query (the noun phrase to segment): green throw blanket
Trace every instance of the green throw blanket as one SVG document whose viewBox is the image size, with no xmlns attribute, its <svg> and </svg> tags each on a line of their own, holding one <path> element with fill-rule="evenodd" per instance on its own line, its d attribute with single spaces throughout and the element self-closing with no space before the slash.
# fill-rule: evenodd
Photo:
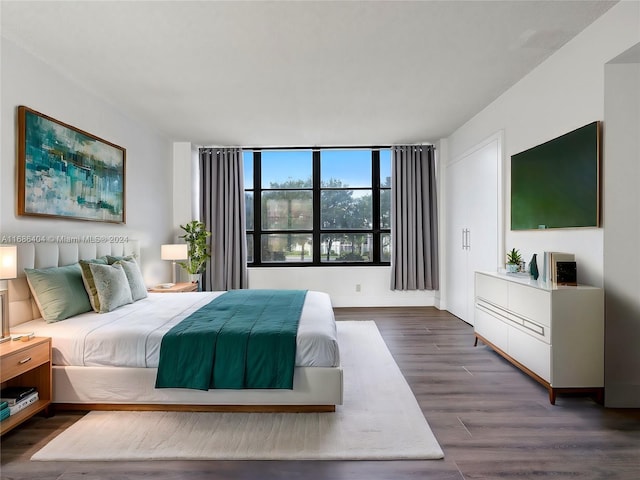
<svg viewBox="0 0 640 480">
<path fill-rule="evenodd" d="M 292 389 L 296 350 L 296 338 L 299 321 L 307 290 L 232 290 L 221 295 L 174 326 L 162 339 L 156 383 L 156 388 L 229 389 Z"/>
</svg>

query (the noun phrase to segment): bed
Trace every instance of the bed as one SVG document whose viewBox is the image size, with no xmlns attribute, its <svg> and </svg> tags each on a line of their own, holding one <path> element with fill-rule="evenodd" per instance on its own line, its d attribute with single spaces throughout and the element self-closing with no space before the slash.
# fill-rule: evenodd
<svg viewBox="0 0 640 480">
<path fill-rule="evenodd" d="M 42 318 L 25 277 L 19 274 L 19 278 L 9 281 L 9 307 L 12 332 L 32 332 L 37 336 L 51 337 L 53 348 L 53 403 L 56 409 L 99 410 L 125 409 L 130 410 L 304 411 L 334 411 L 336 405 L 342 404 L 343 383 L 331 300 L 326 293 L 310 291 L 306 294 L 298 328 L 292 389 L 220 389 L 198 390 L 182 388 L 155 388 L 160 346 L 163 335 L 179 322 L 224 292 L 164 293 L 149 293 L 146 297 L 105 313 L 85 312 L 57 322 L 47 323 Z M 139 257 L 138 242 L 131 241 L 123 243 L 26 243 L 18 245 L 18 272 L 31 268 L 42 269 L 76 264 L 79 260 L 99 258 L 107 255 L 120 256 L 131 255 Z"/>
</svg>

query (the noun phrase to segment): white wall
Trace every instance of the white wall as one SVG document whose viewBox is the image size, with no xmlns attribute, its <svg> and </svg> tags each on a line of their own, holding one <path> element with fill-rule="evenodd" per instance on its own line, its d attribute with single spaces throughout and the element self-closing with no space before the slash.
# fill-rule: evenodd
<svg viewBox="0 0 640 480">
<path fill-rule="evenodd" d="M 199 191 L 198 147 L 189 142 L 173 142 L 173 214 L 171 224 L 171 243 L 183 243 L 183 239 L 177 238 L 185 232 L 179 226 L 200 218 L 198 201 Z M 188 281 L 188 276 L 184 268 L 176 267 L 177 281 Z"/>
<path fill-rule="evenodd" d="M 1 38 L 1 93 L 0 116 L 1 120 L 0 197 L 0 234 L 10 241 L 14 235 L 43 235 L 52 234 L 66 236 L 111 234 L 124 235 L 140 241 L 145 280 L 150 286 L 170 277 L 169 263 L 159 260 L 160 244 L 167 242 L 172 223 L 171 143 L 159 132 L 149 130 L 146 126 L 126 116 L 104 100 L 77 84 L 49 65 L 31 55 L 7 39 Z M 104 223 L 17 216 L 15 203 L 16 147 L 16 108 L 23 105 L 126 148 L 126 225 Z"/>
<path fill-rule="evenodd" d="M 184 233 L 178 226 L 200 218 L 198 201 L 199 195 L 199 169 L 198 165 L 199 147 L 189 142 L 174 142 L 173 147 L 173 189 L 174 193 L 173 204 L 173 219 L 174 233 L 177 235 Z"/>
<path fill-rule="evenodd" d="M 329 294 L 334 307 L 373 307 L 396 306 L 432 306 L 437 304 L 436 292 L 430 291 L 412 291 L 408 292 L 394 291 L 389 290 L 390 276 L 390 267 L 271 267 L 267 268 L 249 268 L 249 288 L 276 288 L 320 290 Z M 361 291 L 356 291 L 359 284 Z"/>
<path fill-rule="evenodd" d="M 519 248 L 528 262 L 534 252 L 540 254 L 544 251 L 563 251 L 575 253 L 578 266 L 578 280 L 582 283 L 603 286 L 603 230 L 595 228 L 513 232 L 509 230 L 510 206 L 510 156 L 591 122 L 604 119 L 604 64 L 640 40 L 640 1 L 619 3 L 575 38 L 448 138 L 448 159 L 454 159 L 496 131 L 504 130 L 505 164 L 503 174 L 505 190 L 504 195 L 505 249 Z"/>
<path fill-rule="evenodd" d="M 604 205 L 606 222 L 604 232 L 604 276 L 606 316 L 605 331 L 605 404 L 610 407 L 640 407 L 640 283 L 640 256 L 637 251 L 640 244 L 640 193 L 637 186 L 640 176 L 640 43 L 631 51 L 634 55 L 626 55 L 605 66 L 605 157 L 607 161 L 604 176 L 606 195 Z"/>
</svg>

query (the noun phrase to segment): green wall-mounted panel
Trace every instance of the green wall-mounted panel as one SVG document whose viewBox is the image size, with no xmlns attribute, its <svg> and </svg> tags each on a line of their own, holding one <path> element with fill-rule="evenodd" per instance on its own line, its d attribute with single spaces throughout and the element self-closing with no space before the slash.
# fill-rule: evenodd
<svg viewBox="0 0 640 480">
<path fill-rule="evenodd" d="M 512 156 L 511 161 L 511 230 L 519 230 L 557 228 L 599 227 L 600 193 L 600 122 L 594 122 L 564 135 Z"/>
</svg>

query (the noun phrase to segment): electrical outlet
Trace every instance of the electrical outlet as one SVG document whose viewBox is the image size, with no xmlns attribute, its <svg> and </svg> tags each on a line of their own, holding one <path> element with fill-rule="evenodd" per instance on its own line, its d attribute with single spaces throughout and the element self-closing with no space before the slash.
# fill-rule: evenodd
<svg viewBox="0 0 640 480">
<path fill-rule="evenodd" d="M 357 292 L 361 292 L 361 284 L 356 284 L 355 287 L 355 291 Z"/>
</svg>

